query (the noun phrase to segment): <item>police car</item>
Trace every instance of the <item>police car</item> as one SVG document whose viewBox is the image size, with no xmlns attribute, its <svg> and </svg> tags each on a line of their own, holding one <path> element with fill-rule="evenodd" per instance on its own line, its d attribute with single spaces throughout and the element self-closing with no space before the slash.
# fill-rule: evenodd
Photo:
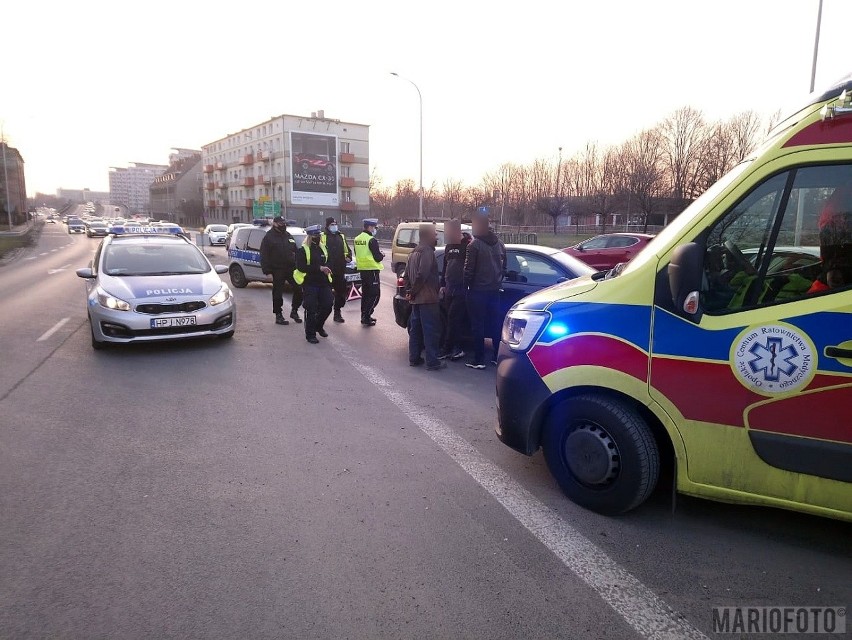
<svg viewBox="0 0 852 640">
<path fill-rule="evenodd" d="M 89 267 L 76 270 L 77 275 L 86 281 L 88 314 L 93 348 L 100 349 L 109 343 L 127 343 L 209 336 L 232 337 L 236 326 L 236 308 L 231 291 L 218 275 L 227 271 L 224 265 L 213 267 L 201 251 L 184 237 L 182 228 L 175 225 L 156 226 L 118 226 L 101 242 Z"/>
</svg>

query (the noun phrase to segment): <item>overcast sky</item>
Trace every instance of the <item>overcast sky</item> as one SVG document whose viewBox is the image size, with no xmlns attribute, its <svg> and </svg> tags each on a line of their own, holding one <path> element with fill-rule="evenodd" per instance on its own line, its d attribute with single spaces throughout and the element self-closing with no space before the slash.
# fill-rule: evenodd
<svg viewBox="0 0 852 640">
<path fill-rule="evenodd" d="M 165 163 L 171 146 L 193 148 L 282 113 L 305 115 L 323 108 L 327 117 L 370 124 L 370 162 L 387 184 L 418 173 L 418 102 L 414 88 L 388 73 L 394 70 L 418 83 L 424 98 L 424 176 L 426 184 L 453 176 L 472 183 L 504 161 L 526 162 L 542 155 L 555 158 L 560 145 L 568 156 L 590 139 L 614 144 L 653 124 L 678 107 L 690 103 L 716 119 L 750 108 L 767 115 L 808 93 L 818 0 L 610 0 L 512 1 L 434 0 L 414 2 L 360 0 L 205 2 L 184 0 L 128 2 L 10 0 L 3 6 L 0 117 L 9 140 L 25 157 L 28 192 L 52 192 L 58 187 L 108 189 L 108 167 L 135 162 Z M 848 28 L 852 23 L 852 1 L 824 0 L 817 87 L 852 71 Z"/>
</svg>

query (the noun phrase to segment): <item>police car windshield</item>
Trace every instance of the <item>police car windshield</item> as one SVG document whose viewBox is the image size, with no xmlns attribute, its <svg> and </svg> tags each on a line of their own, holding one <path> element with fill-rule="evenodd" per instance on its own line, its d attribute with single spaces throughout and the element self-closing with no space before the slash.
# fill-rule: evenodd
<svg viewBox="0 0 852 640">
<path fill-rule="evenodd" d="M 187 244 L 122 244 L 114 243 L 106 249 L 103 264 L 103 272 L 110 276 L 150 276 L 199 274 L 208 272 L 211 268 L 204 257 L 194 246 Z"/>
</svg>

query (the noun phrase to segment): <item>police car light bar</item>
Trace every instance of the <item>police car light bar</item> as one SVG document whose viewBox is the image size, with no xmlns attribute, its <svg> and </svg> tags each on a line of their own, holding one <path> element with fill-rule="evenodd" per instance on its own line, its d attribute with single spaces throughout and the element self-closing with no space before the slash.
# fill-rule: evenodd
<svg viewBox="0 0 852 640">
<path fill-rule="evenodd" d="M 142 226 L 144 225 L 119 225 L 110 228 L 110 234 L 118 236 L 119 235 L 185 235 L 184 230 L 178 225 Z"/>
</svg>

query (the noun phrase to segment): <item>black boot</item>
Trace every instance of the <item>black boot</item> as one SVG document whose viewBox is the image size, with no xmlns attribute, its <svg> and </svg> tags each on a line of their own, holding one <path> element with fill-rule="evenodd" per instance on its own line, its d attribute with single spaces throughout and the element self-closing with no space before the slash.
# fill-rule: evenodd
<svg viewBox="0 0 852 640">
<path fill-rule="evenodd" d="M 317 329 L 317 333 L 320 337 L 327 338 L 329 334 L 325 331 L 323 327 L 321 327 Z"/>
<path fill-rule="evenodd" d="M 339 309 L 335 309 L 334 314 L 333 321 L 339 323 L 344 323 L 345 321 L 343 317 L 342 318 L 341 310 Z"/>
<path fill-rule="evenodd" d="M 292 309 L 294 310 L 291 310 L 290 316 L 297 324 L 301 324 L 303 322 L 301 318 L 299 316 L 298 310 L 296 309 Z"/>
<path fill-rule="evenodd" d="M 275 318 L 275 323 L 279 325 L 289 325 L 289 321 L 285 318 L 281 312 L 277 312 Z"/>
</svg>

